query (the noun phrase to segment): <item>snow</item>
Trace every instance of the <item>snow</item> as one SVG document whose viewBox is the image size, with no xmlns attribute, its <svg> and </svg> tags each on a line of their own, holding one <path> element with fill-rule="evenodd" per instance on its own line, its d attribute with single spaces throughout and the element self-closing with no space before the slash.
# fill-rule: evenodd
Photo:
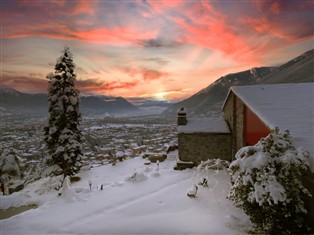
<svg viewBox="0 0 314 235">
<path fill-rule="evenodd" d="M 182 133 L 198 133 L 202 132 L 202 133 L 206 132 L 211 133 L 230 133 L 230 132 L 229 128 L 225 120 L 221 118 L 192 118 L 187 120 L 187 124 L 185 125 L 179 125 L 178 127 L 178 131 Z"/>
<path fill-rule="evenodd" d="M 302 147 L 307 151 L 309 151 L 311 156 L 310 161 L 311 171 L 314 172 L 314 91 L 314 83 L 294 83 L 290 84 L 276 84 L 264 85 L 240 86 L 232 87 L 231 90 L 271 129 L 277 127 L 282 131 L 288 128 L 293 138 L 294 145 L 297 147 Z"/>
<path fill-rule="evenodd" d="M 272 205 L 287 201 L 292 199 L 287 198 L 287 192 L 292 189 L 287 187 L 291 187 L 290 181 L 288 185 L 284 183 L 287 181 L 296 180 L 294 176 L 289 177 L 289 173 L 293 172 L 296 176 L 299 169 L 306 170 L 309 165 L 308 157 L 308 153 L 302 152 L 302 148 L 295 149 L 291 144 L 290 136 L 286 136 L 287 133 L 272 133 L 265 138 L 253 146 L 249 146 L 243 147 L 236 153 L 235 160 L 231 163 L 229 168 L 232 172 L 232 180 L 234 183 L 234 188 L 236 188 L 248 185 L 250 188 L 247 193 L 248 199 L 251 203 L 256 202 L 261 206 L 267 204 Z M 292 187 L 296 188 L 302 185 L 297 182 L 293 181 L 294 183 Z M 230 193 L 234 196 L 235 191 Z"/>
<path fill-rule="evenodd" d="M 186 195 L 187 189 L 193 184 L 193 169 L 181 171 L 173 171 L 177 152 L 171 152 L 166 160 L 159 164 L 159 170 L 156 163 L 145 167 L 146 160 L 138 157 L 121 162 L 114 166 L 106 165 L 83 171 L 79 174 L 81 181 L 71 185 L 67 183 L 65 187 L 61 189 L 62 195 L 58 196 L 57 191 L 47 189 L 52 185 L 47 183 L 48 179 L 43 179 L 28 185 L 21 191 L 8 196 L 0 196 L 1 204 L 1 209 L 16 206 L 37 204 L 38 208 L 30 210 L 10 218 L 1 221 L 1 234 L 21 234 L 25 235 L 48 234 L 246 234 L 251 227 L 247 216 L 239 209 L 233 206 L 232 202 L 226 199 L 227 193 L 225 189 L 230 189 L 230 179 L 228 174 L 224 171 L 219 172 L 213 171 L 213 177 L 216 188 L 206 187 L 199 187 L 196 198 L 191 198 Z M 136 173 L 137 180 L 128 180 Z M 92 183 L 92 190 L 89 189 L 89 179 Z M 100 185 L 103 185 L 103 190 L 100 190 Z"/>
<path fill-rule="evenodd" d="M 70 96 L 69 98 L 72 105 L 75 106 L 77 103 L 77 98 L 73 96 Z"/>
<path fill-rule="evenodd" d="M 57 100 L 58 96 L 55 94 L 56 95 L 52 95 L 50 98 L 51 101 L 54 102 Z"/>
<path fill-rule="evenodd" d="M 181 108 L 177 110 L 177 114 L 181 114 L 184 115 L 188 112 L 187 111 L 185 107 L 181 107 Z"/>
</svg>

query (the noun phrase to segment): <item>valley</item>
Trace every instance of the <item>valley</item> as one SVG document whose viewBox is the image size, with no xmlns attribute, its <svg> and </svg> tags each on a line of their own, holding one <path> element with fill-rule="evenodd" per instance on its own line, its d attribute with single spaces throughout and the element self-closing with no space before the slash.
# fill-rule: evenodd
<svg viewBox="0 0 314 235">
<path fill-rule="evenodd" d="M 94 117 L 84 118 L 81 126 L 83 138 L 83 165 L 91 167 L 94 167 L 115 162 L 119 158 L 120 160 L 139 156 L 145 152 L 162 154 L 165 153 L 170 145 L 176 145 L 177 137 L 177 128 L 175 124 L 161 119 L 156 116 L 136 116 L 132 117 Z M 44 133 L 43 129 L 47 122 L 45 118 L 29 118 L 24 117 L 6 118 L 1 119 L 0 130 L 1 134 L 0 141 L 0 149 L 1 153 L 5 149 L 11 149 L 16 152 L 18 156 L 22 158 L 25 164 L 25 173 L 26 177 L 25 181 L 31 181 L 39 178 L 42 173 L 41 165 L 47 153 L 46 146 L 44 140 Z"/>
</svg>

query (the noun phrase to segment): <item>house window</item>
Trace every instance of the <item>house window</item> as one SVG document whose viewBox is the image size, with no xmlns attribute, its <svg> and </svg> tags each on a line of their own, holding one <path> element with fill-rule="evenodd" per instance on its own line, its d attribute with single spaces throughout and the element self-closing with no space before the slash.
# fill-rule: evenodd
<svg viewBox="0 0 314 235">
<path fill-rule="evenodd" d="M 246 111 L 245 112 L 245 135 L 246 145 L 255 145 L 262 137 L 266 137 L 270 132 L 270 131 L 264 123 L 252 112 L 249 108 L 245 107 Z"/>
</svg>

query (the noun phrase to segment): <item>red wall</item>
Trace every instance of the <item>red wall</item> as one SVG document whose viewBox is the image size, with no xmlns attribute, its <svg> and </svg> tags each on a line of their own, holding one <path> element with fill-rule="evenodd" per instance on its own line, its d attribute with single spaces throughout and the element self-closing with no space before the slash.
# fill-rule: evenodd
<svg viewBox="0 0 314 235">
<path fill-rule="evenodd" d="M 249 108 L 245 107 L 245 134 L 246 144 L 249 145 L 255 145 L 262 137 L 266 137 L 270 132 L 270 131 L 262 121 L 252 112 Z"/>
</svg>

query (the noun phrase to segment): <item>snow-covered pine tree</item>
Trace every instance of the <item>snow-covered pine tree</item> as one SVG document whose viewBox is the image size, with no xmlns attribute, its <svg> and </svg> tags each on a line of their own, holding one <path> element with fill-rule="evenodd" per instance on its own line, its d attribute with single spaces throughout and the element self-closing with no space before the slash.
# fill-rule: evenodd
<svg viewBox="0 0 314 235">
<path fill-rule="evenodd" d="M 53 174 L 57 175 L 62 174 L 65 176 L 72 176 L 80 170 L 82 158 L 82 148 L 81 141 L 82 137 L 80 128 L 81 116 L 79 108 L 79 91 L 75 87 L 76 74 L 74 72 L 75 65 L 69 47 L 66 46 L 62 52 L 61 56 L 57 61 L 54 72 L 47 75 L 49 82 L 48 94 L 49 110 L 49 122 L 45 129 L 45 141 L 47 145 L 49 156 L 47 163 L 55 167 Z"/>
</svg>

